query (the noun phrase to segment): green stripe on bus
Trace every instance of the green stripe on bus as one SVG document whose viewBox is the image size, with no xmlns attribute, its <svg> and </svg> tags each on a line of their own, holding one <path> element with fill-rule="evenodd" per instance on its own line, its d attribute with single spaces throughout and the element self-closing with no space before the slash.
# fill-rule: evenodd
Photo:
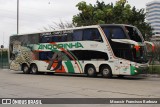
<svg viewBox="0 0 160 107">
<path fill-rule="evenodd" d="M 74 69 L 72 64 L 71 61 L 67 60 L 69 61 L 65 62 L 66 65 L 68 70 L 68 73 L 74 73 Z"/>
<path fill-rule="evenodd" d="M 79 65 L 80 65 L 82 71 L 83 73 L 83 69 L 81 64 L 78 59 L 71 51 L 67 50 L 76 60 L 76 62 L 77 60 Z"/>
<path fill-rule="evenodd" d="M 131 75 L 135 75 L 141 72 L 140 71 L 140 70 L 135 67 L 136 66 L 131 66 L 130 69 Z M 135 72 L 136 69 L 137 72 Z"/>
</svg>

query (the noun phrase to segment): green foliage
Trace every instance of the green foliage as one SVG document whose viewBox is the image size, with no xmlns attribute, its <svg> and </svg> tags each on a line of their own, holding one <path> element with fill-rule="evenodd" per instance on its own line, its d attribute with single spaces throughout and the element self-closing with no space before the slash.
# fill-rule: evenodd
<svg viewBox="0 0 160 107">
<path fill-rule="evenodd" d="M 150 65 L 149 68 L 148 73 L 151 74 L 160 74 L 160 66 L 158 65 Z"/>
<path fill-rule="evenodd" d="M 9 66 L 8 57 L 8 51 L 4 50 L 3 49 L 3 53 L 2 50 L 0 50 L 0 68 L 5 68 Z"/>
<path fill-rule="evenodd" d="M 128 24 L 132 25 L 137 26 L 142 33 L 145 39 L 148 40 L 149 38 L 152 34 L 152 30 L 150 25 L 145 22 L 145 15 L 144 9 L 139 9 L 139 10 L 134 7 L 131 7 L 130 4 L 128 4 L 127 0 L 118 0 L 115 4 L 114 6 L 113 3 L 105 4 L 104 1 L 100 2 L 101 1 L 97 1 L 95 5 L 89 4 L 88 4 L 84 1 L 78 3 L 76 6 L 80 12 L 77 15 L 73 16 L 73 24 L 77 26 L 82 26 L 98 24 Z"/>
</svg>

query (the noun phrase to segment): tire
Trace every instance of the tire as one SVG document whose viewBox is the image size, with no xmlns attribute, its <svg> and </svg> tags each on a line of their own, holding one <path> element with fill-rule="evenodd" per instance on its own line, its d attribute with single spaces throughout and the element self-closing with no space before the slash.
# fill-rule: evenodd
<svg viewBox="0 0 160 107">
<path fill-rule="evenodd" d="M 86 69 L 87 76 L 90 77 L 96 77 L 97 75 L 97 73 L 95 67 L 92 65 L 88 65 Z"/>
<path fill-rule="evenodd" d="M 33 64 L 30 69 L 30 72 L 33 74 L 39 74 L 38 69 L 38 67 L 34 64 Z"/>
<path fill-rule="evenodd" d="M 110 67 L 106 65 L 107 66 L 104 66 L 102 67 L 100 73 L 101 71 L 102 76 L 105 78 L 111 78 L 112 76 L 112 71 Z"/>
<path fill-rule="evenodd" d="M 29 74 L 30 73 L 29 68 L 27 64 L 25 64 L 22 66 L 22 70 L 24 74 Z"/>
</svg>

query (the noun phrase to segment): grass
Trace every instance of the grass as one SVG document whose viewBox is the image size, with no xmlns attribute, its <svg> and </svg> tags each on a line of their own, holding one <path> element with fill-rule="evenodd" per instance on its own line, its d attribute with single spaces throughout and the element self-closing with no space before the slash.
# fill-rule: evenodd
<svg viewBox="0 0 160 107">
<path fill-rule="evenodd" d="M 160 65 L 150 65 L 149 68 L 148 73 L 151 74 L 160 74 Z"/>
</svg>

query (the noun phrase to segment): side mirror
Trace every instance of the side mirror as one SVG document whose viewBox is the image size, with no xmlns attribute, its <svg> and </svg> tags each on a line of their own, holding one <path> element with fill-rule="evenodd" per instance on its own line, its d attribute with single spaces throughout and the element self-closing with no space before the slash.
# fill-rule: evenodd
<svg viewBox="0 0 160 107">
<path fill-rule="evenodd" d="M 145 44 L 148 52 L 154 52 L 155 50 L 155 46 L 152 42 L 146 41 L 144 41 Z"/>
</svg>

